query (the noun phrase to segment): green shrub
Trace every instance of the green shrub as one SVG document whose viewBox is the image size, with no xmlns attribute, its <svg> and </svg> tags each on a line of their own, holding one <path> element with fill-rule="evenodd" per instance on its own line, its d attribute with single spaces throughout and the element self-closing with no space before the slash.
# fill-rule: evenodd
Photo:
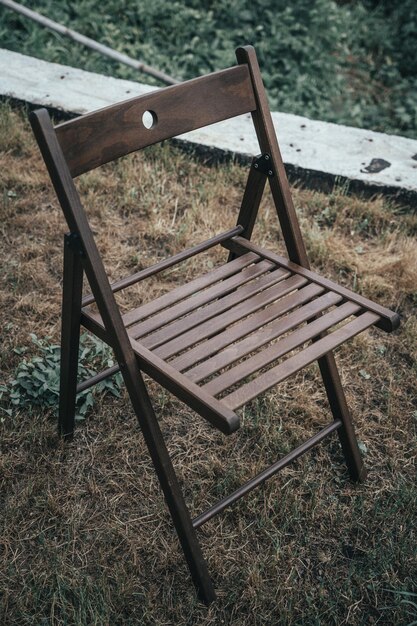
<svg viewBox="0 0 417 626">
<path fill-rule="evenodd" d="M 38 354 L 29 359 L 23 358 L 8 385 L 1 385 L 0 393 L 8 399 L 13 407 L 24 409 L 30 409 L 35 406 L 39 406 L 52 409 L 55 414 L 58 409 L 60 374 L 60 346 L 49 342 L 49 338 L 42 340 L 31 334 L 31 338 L 38 350 Z M 80 336 L 80 347 L 78 373 L 80 381 L 86 379 L 103 369 L 115 365 L 110 353 L 110 348 L 94 336 L 85 333 Z M 78 394 L 76 404 L 76 419 L 83 419 L 88 411 L 93 406 L 95 398 L 100 394 L 109 392 L 118 397 L 122 380 L 121 373 L 117 374 Z M 17 354 L 24 354 L 28 348 L 15 348 Z M 12 410 L 7 408 L 6 412 L 11 416 Z"/>
</svg>

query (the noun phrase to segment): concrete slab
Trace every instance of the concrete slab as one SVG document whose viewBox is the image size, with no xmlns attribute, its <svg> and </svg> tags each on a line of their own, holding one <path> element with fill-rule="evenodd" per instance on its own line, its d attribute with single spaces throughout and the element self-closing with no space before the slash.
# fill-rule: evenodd
<svg viewBox="0 0 417 626">
<path fill-rule="evenodd" d="M 316 186 L 333 185 L 335 180 L 348 181 L 351 190 L 362 190 L 372 193 L 385 193 L 397 196 L 400 200 L 413 206 L 417 206 L 417 141 L 403 137 L 313 120 L 296 115 L 274 112 L 272 116 L 277 132 L 284 161 L 289 174 Z M 155 87 L 136 82 L 123 80 L 44 61 L 0 48 L 0 96 L 48 107 L 70 115 L 86 113 L 118 101 L 153 91 Z M 250 123 L 250 114 L 183 135 L 180 139 L 209 154 L 233 155 L 242 160 L 246 160 L 259 153 L 256 137 Z"/>
</svg>

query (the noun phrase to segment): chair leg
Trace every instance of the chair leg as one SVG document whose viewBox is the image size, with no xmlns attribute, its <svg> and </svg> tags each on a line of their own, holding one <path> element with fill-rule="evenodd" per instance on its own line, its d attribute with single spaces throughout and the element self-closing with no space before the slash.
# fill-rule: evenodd
<svg viewBox="0 0 417 626">
<path fill-rule="evenodd" d="M 361 482 L 365 480 L 367 472 L 362 460 L 353 426 L 351 417 L 333 353 L 328 353 L 318 361 L 328 399 L 334 419 L 340 419 L 342 423 L 342 427 L 338 429 L 339 437 L 347 466 L 351 479 L 356 482 Z"/>
<path fill-rule="evenodd" d="M 58 429 L 59 433 L 67 439 L 71 438 L 74 430 L 77 380 L 79 345 L 83 271 L 80 255 L 72 249 L 70 235 L 65 235 L 64 244 L 64 260 L 63 283 L 61 342 L 60 389 Z"/>
<path fill-rule="evenodd" d="M 214 588 L 208 570 L 193 524 L 180 487 L 153 408 L 141 374 L 134 366 L 130 367 L 126 366 L 122 371 L 136 415 L 148 448 L 176 530 L 195 586 L 200 600 L 208 605 L 216 599 Z"/>
</svg>

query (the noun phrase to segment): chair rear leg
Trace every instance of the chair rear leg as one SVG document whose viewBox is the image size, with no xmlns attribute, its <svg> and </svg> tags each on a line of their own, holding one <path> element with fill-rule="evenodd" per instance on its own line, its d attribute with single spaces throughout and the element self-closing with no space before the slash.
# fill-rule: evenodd
<svg viewBox="0 0 417 626">
<path fill-rule="evenodd" d="M 65 235 L 64 242 L 64 260 L 63 283 L 61 342 L 60 388 L 58 430 L 61 435 L 68 439 L 72 437 L 74 431 L 79 347 L 83 270 L 80 254 L 73 247 L 73 235 Z"/>
<path fill-rule="evenodd" d="M 216 599 L 215 591 L 208 570 L 193 524 L 180 487 L 153 408 L 140 371 L 134 364 L 121 368 L 129 394 L 162 489 L 192 577 L 195 586 L 200 600 L 207 605 Z"/>
<path fill-rule="evenodd" d="M 367 472 L 362 460 L 357 441 L 350 413 L 333 353 L 328 353 L 318 361 L 330 406 L 334 419 L 340 419 L 342 423 L 342 427 L 338 429 L 339 437 L 346 463 L 351 479 L 356 482 L 361 482 L 365 480 Z"/>
</svg>

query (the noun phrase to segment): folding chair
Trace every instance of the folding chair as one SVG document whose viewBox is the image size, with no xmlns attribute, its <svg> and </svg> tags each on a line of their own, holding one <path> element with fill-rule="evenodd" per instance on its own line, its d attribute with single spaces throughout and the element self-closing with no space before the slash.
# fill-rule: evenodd
<svg viewBox="0 0 417 626">
<path fill-rule="evenodd" d="M 116 104 L 54 127 L 45 108 L 30 114 L 32 126 L 71 233 L 65 235 L 59 428 L 65 438 L 73 435 L 76 393 L 110 375 L 120 368 L 200 598 L 208 604 L 215 599 L 215 593 L 196 534 L 198 527 L 337 430 L 350 476 L 355 482 L 365 479 L 364 469 L 333 353 L 335 348 L 372 325 L 389 332 L 399 326 L 399 315 L 311 271 L 290 193 L 254 49 L 249 45 L 236 50 L 239 65 Z M 250 112 L 262 152 L 251 164 L 236 227 L 128 277 L 110 284 L 72 178 L 139 149 L 213 123 Z M 191 520 L 142 377 L 145 372 L 226 435 L 239 429 L 238 408 L 317 359 L 334 421 L 230 495 Z M 223 265 L 127 313 L 121 315 L 113 294 L 218 244 L 227 250 Z M 77 366 L 80 324 L 113 347 L 118 365 L 77 386 Z M 268 179 L 287 250 L 288 260 L 251 242 L 251 236 L 264 188 Z M 82 280 L 85 271 L 92 294 L 82 298 Z M 146 110 L 152 115 L 152 128 L 146 128 L 141 118 Z M 89 307 L 95 301 L 98 312 Z"/>
</svg>

